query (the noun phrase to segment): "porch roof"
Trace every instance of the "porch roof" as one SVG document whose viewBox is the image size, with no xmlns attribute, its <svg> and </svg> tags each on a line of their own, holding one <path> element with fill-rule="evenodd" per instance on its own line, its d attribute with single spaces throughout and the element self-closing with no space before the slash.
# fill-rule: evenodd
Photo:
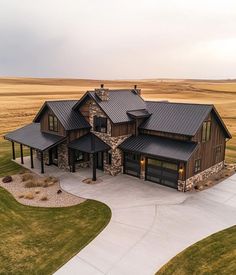
<svg viewBox="0 0 236 275">
<path fill-rule="evenodd" d="M 125 151 L 131 151 L 136 153 L 140 153 L 155 157 L 161 157 L 169 159 L 177 160 L 187 162 L 190 157 L 197 147 L 199 145 L 195 142 L 185 141 L 173 140 L 165 138 L 155 136 L 147 135 L 141 135 L 137 136 L 132 136 L 119 145 L 119 148 Z"/>
<path fill-rule="evenodd" d="M 66 138 L 64 137 L 41 132 L 40 127 L 40 123 L 32 123 L 9 133 L 4 136 L 5 139 L 27 146 L 40 151 L 44 151 L 58 144 Z"/>
<path fill-rule="evenodd" d="M 72 141 L 68 146 L 73 149 L 88 153 L 94 153 L 98 152 L 107 151 L 111 149 L 111 147 L 95 135 L 93 133 L 89 133 L 77 139 Z"/>
</svg>

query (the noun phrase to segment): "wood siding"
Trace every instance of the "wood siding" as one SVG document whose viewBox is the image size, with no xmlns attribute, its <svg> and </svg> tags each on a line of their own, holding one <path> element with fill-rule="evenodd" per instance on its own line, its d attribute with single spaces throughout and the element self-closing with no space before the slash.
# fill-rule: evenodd
<svg viewBox="0 0 236 275">
<path fill-rule="evenodd" d="M 41 118 L 40 122 L 41 126 L 41 131 L 43 132 L 52 134 L 62 136 L 66 136 L 66 132 L 64 128 L 58 119 L 58 132 L 50 131 L 49 128 L 49 124 L 48 126 L 49 122 L 48 117 L 50 115 L 54 115 L 54 114 L 48 107 L 44 112 L 44 113 Z"/>
<path fill-rule="evenodd" d="M 198 130 L 197 134 L 192 138 L 192 141 L 199 142 L 199 148 L 195 151 L 190 159 L 187 164 L 186 169 L 186 177 L 188 178 L 193 176 L 194 174 L 194 170 L 195 160 L 200 159 L 201 159 L 201 171 L 199 172 L 203 171 L 217 163 L 224 161 L 225 157 L 225 148 L 226 142 L 223 130 L 217 122 L 215 116 L 211 113 L 205 121 L 210 120 L 211 120 L 211 129 L 210 140 L 206 142 L 202 142 L 202 127 Z M 216 160 L 215 151 L 216 153 L 216 148 L 217 146 L 221 146 L 221 154 L 220 152 L 217 162 Z"/>
<path fill-rule="evenodd" d="M 90 129 L 80 129 L 78 130 L 74 130 L 68 131 L 68 142 L 70 142 L 90 132 Z"/>
<path fill-rule="evenodd" d="M 79 109 L 80 112 L 89 123 L 89 106 L 91 102 L 91 100 L 86 100 L 86 101 Z"/>
<path fill-rule="evenodd" d="M 170 133 L 155 131 L 151 130 L 139 129 L 139 133 L 141 133 L 149 135 L 153 135 L 161 137 L 164 137 L 176 140 L 186 140 L 184 141 L 190 140 L 190 137 L 183 135 L 174 134 Z"/>
<path fill-rule="evenodd" d="M 111 123 L 111 136 L 114 137 L 122 136 L 132 134 L 132 135 L 135 134 L 135 123 L 133 122 L 126 122 L 128 123 L 115 124 Z"/>
</svg>

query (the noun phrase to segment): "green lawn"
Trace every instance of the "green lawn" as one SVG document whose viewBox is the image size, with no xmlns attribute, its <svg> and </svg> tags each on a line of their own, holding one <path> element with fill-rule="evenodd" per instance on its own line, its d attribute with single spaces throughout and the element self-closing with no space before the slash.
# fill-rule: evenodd
<svg viewBox="0 0 236 275">
<path fill-rule="evenodd" d="M 229 275 L 236 274 L 236 226 L 232 227 L 214 234 L 200 241 L 186 249 L 171 260 L 155 274 L 157 275 L 196 275 L 202 275 L 200 274 L 208 275 L 212 274 L 217 275 L 217 274 L 222 275 Z"/>
<path fill-rule="evenodd" d="M 51 274 L 89 243 L 109 222 L 111 215 L 111 211 L 105 204 L 92 200 L 88 200 L 78 205 L 64 208 L 40 208 L 27 206 L 23 206 L 14 199 L 10 193 L 0 187 L 0 274 Z"/>
<path fill-rule="evenodd" d="M 3 140 L 1 136 L 0 139 L 0 177 L 11 174 L 14 174 L 22 170 L 22 167 L 14 162 L 10 161 L 12 157 L 11 146 L 11 142 Z M 19 157 L 20 156 L 19 151 L 19 145 L 15 144 L 16 156 L 17 157 Z M 24 149 L 24 155 L 27 155 L 28 153 L 28 149 Z"/>
</svg>

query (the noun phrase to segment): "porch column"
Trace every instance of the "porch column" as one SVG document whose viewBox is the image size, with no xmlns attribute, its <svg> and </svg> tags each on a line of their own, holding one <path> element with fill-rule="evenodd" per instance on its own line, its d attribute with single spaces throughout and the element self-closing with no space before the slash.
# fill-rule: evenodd
<svg viewBox="0 0 236 275">
<path fill-rule="evenodd" d="M 44 155 L 42 150 L 41 152 L 41 172 L 43 175 L 44 171 Z"/>
<path fill-rule="evenodd" d="M 71 155 L 72 169 L 73 174 L 75 171 L 75 153 L 74 149 L 71 149 Z"/>
<path fill-rule="evenodd" d="M 92 180 L 95 181 L 96 181 L 96 165 L 97 167 L 96 163 L 97 161 L 97 157 L 96 153 L 93 153 L 93 175 Z"/>
<path fill-rule="evenodd" d="M 30 146 L 30 156 L 31 164 L 31 168 L 34 168 L 33 157 L 33 150 Z"/>
<path fill-rule="evenodd" d="M 15 160 L 15 145 L 13 141 L 12 142 L 12 159 Z"/>
<path fill-rule="evenodd" d="M 23 153 L 23 146 L 24 145 L 20 144 L 20 152 L 21 160 L 21 164 L 24 164 Z"/>
</svg>

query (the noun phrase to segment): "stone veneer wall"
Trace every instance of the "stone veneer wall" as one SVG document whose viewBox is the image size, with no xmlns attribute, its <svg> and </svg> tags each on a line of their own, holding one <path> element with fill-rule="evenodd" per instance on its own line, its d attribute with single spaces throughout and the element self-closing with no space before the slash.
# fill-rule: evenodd
<svg viewBox="0 0 236 275">
<path fill-rule="evenodd" d="M 189 178 L 185 181 L 178 180 L 178 190 L 181 191 L 188 191 L 193 189 L 195 185 L 202 181 L 206 180 L 208 178 L 212 175 L 217 173 L 224 168 L 224 161 L 221 162 L 197 174 L 190 178 Z"/>
<path fill-rule="evenodd" d="M 89 120 L 91 127 L 92 125 L 91 132 L 93 133 L 101 139 L 111 147 L 111 150 L 108 152 L 112 154 L 112 162 L 110 166 L 107 162 L 107 159 L 104 154 L 104 172 L 114 176 L 122 172 L 122 151 L 116 147 L 120 144 L 131 135 L 127 135 L 116 137 L 112 137 L 111 134 L 111 123 L 109 119 L 107 121 L 107 133 L 102 133 L 93 131 L 93 118 L 94 116 L 107 117 L 104 112 L 100 109 L 94 101 L 91 101 L 89 107 Z"/>
<path fill-rule="evenodd" d="M 68 171 L 69 171 L 68 154 L 68 148 L 67 143 L 65 140 L 64 142 L 59 144 L 58 147 L 58 168 Z"/>
</svg>

